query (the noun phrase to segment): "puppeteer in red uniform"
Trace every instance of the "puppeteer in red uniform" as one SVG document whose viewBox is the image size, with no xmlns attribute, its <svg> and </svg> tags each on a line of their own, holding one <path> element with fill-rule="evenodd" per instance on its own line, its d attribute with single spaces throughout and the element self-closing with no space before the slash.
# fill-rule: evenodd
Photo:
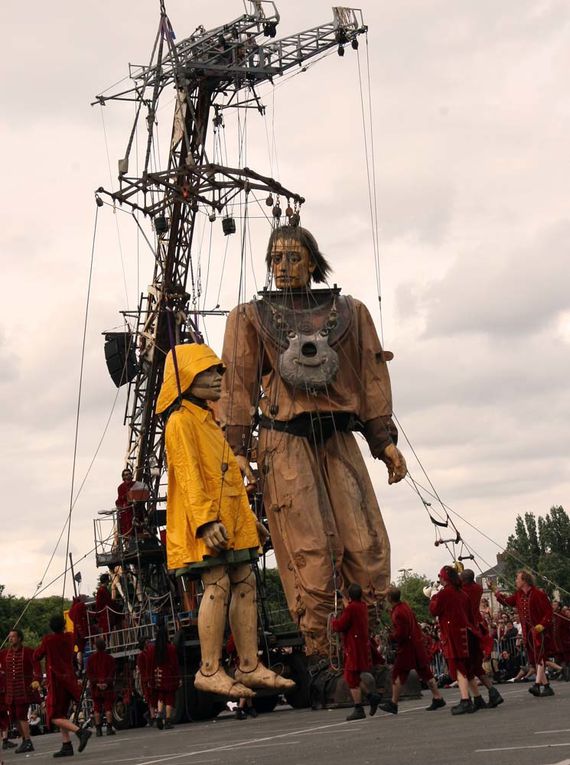
<svg viewBox="0 0 570 765">
<path fill-rule="evenodd" d="M 521 570 L 517 574 L 515 582 L 516 590 L 513 595 L 506 595 L 496 591 L 497 601 L 503 605 L 516 607 L 521 625 L 523 637 L 529 663 L 536 667 L 536 683 L 528 689 L 531 694 L 538 697 L 551 696 L 555 693 L 547 681 L 545 667 L 545 661 L 554 651 L 552 632 L 553 609 L 547 594 L 542 590 L 536 587 L 533 576 L 525 570 Z"/>
<path fill-rule="evenodd" d="M 398 714 L 398 704 L 402 686 L 406 681 L 411 670 L 416 670 L 419 676 L 429 687 L 432 694 L 432 702 L 426 711 L 433 711 L 445 706 L 446 702 L 441 696 L 429 664 L 429 659 L 423 635 L 413 611 L 406 602 L 401 601 L 401 591 L 396 587 L 391 587 L 388 591 L 387 596 L 388 602 L 391 606 L 391 617 L 392 627 L 390 639 L 396 643 L 397 651 L 392 673 L 392 699 L 379 705 L 382 710 L 394 714 Z"/>
<path fill-rule="evenodd" d="M 74 654 L 74 639 L 72 633 L 60 632 L 49 634 L 44 636 L 40 645 L 34 652 L 34 658 L 37 662 L 45 658 L 47 683 L 46 714 L 48 720 L 67 718 L 70 705 L 73 701 L 78 701 L 80 697 L 80 686 L 76 677 L 73 664 Z"/>
<path fill-rule="evenodd" d="M 157 691 L 154 685 L 152 673 L 151 654 L 152 645 L 147 638 L 142 638 L 139 644 L 140 651 L 137 657 L 137 665 L 143 697 L 149 708 L 148 722 L 152 726 L 156 717 L 156 711 L 158 700 Z"/>
<path fill-rule="evenodd" d="M 101 633 L 109 633 L 112 625 L 112 613 L 113 601 L 108 588 L 110 577 L 108 574 L 101 574 L 99 586 L 96 592 L 96 599 L 95 606 L 98 625 Z"/>
<path fill-rule="evenodd" d="M 444 653 L 451 677 L 457 680 L 461 696 L 459 704 L 451 708 L 451 714 L 458 715 L 473 712 L 486 706 L 475 681 L 474 655 L 478 641 L 473 631 L 470 600 L 462 588 L 462 582 L 456 569 L 451 566 L 444 566 L 439 573 L 439 580 L 444 588 L 431 596 L 429 608 L 431 614 L 438 617 Z M 472 702 L 470 692 L 473 696 Z"/>
<path fill-rule="evenodd" d="M 65 620 L 61 614 L 55 614 L 50 620 L 51 634 L 46 635 L 34 653 L 34 660 L 39 661 L 45 658 L 45 670 L 47 681 L 46 715 L 48 720 L 59 727 L 62 739 L 62 748 L 53 757 L 73 756 L 73 746 L 70 739 L 70 733 L 74 733 L 79 741 L 78 752 L 84 751 L 92 732 L 87 728 L 80 729 L 68 716 L 71 703 L 78 702 L 81 697 L 81 687 L 75 675 L 73 659 L 75 644 L 73 634 L 64 632 Z"/>
<path fill-rule="evenodd" d="M 12 721 L 17 723 L 18 729 L 22 739 L 21 743 L 15 753 L 26 753 L 34 751 L 29 729 L 28 716 L 29 705 L 33 703 L 39 703 L 40 697 L 37 690 L 41 676 L 39 664 L 33 660 L 33 649 L 23 646 L 23 632 L 18 629 L 14 629 L 9 632 L 8 638 L 10 647 L 1 652 L 2 662 L 5 672 L 5 693 L 4 698 L 7 711 Z"/>
<path fill-rule="evenodd" d="M 93 702 L 97 735 L 101 736 L 101 713 L 105 712 L 107 723 L 107 735 L 113 735 L 114 731 L 112 725 L 112 709 L 115 696 L 114 690 L 115 662 L 114 658 L 106 652 L 105 640 L 99 637 L 96 641 L 96 651 L 88 658 L 86 672 L 90 683 L 91 695 Z"/>
<path fill-rule="evenodd" d="M 493 649 L 493 639 L 490 634 L 487 623 L 480 609 L 483 588 L 475 579 L 475 575 L 472 569 L 465 569 L 460 575 L 463 589 L 469 600 L 470 609 L 471 633 L 469 637 L 470 642 L 469 646 L 474 674 L 488 690 L 489 694 L 488 706 L 494 708 L 505 701 L 499 692 L 494 686 L 492 680 L 486 673 L 483 667 L 484 656 L 490 656 Z M 479 705 L 484 708 L 480 700 Z"/>
<path fill-rule="evenodd" d="M 391 612 L 392 629 L 390 637 L 397 645 L 397 653 L 392 672 L 393 679 L 399 678 L 402 683 L 406 682 L 409 672 L 414 668 L 422 680 L 427 683 L 433 678 L 423 636 L 414 614 L 407 602 L 399 601 L 393 604 Z"/>
<path fill-rule="evenodd" d="M 135 483 L 132 472 L 129 468 L 125 468 L 122 473 L 122 482 L 117 489 L 117 498 L 115 504 L 118 511 L 118 526 L 119 534 L 123 537 L 130 535 L 133 529 L 134 515 L 134 506 L 132 501 L 129 496 L 129 492 Z"/>
<path fill-rule="evenodd" d="M 72 604 L 69 610 L 68 615 L 73 624 L 74 629 L 73 633 L 76 646 L 79 654 L 83 654 L 89 633 L 89 627 L 87 609 L 85 602 L 82 596 L 74 596 L 72 600 Z"/>
<path fill-rule="evenodd" d="M 340 616 L 332 620 L 332 630 L 343 635 L 344 659 L 344 676 L 354 702 L 354 709 L 346 720 L 364 719 L 365 715 L 362 705 L 362 694 L 360 689 L 361 673 L 370 671 L 372 663 L 370 645 L 369 630 L 368 607 L 362 600 L 362 589 L 359 584 L 353 583 L 348 588 L 349 601 Z M 370 715 L 374 714 L 378 705 L 379 698 L 373 692 L 370 696 L 371 708 Z"/>
</svg>

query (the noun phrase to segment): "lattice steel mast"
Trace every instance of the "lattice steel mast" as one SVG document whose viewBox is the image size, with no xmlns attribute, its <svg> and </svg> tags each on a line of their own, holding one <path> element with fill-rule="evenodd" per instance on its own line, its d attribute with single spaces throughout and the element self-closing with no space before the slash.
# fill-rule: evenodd
<svg viewBox="0 0 570 765">
<path fill-rule="evenodd" d="M 366 31 L 360 10 L 334 7 L 332 22 L 274 41 L 280 16 L 274 3 L 266 0 L 248 2 L 250 12 L 209 31 L 200 26 L 191 36 L 177 43 L 162 0 L 158 30 L 149 66 L 130 67 L 131 86 L 115 93 L 98 95 L 95 102 L 104 105 L 111 101 L 133 101 L 136 105 L 136 116 L 124 157 L 119 162 L 119 188 L 114 192 L 99 188 L 97 194 L 153 218 L 156 235 L 155 264 L 152 284 L 139 305 L 136 341 L 139 352 L 138 369 L 130 384 L 126 417 L 129 427 L 128 462 L 134 467 L 137 479 L 143 479 L 152 486 L 151 508 L 156 508 L 163 469 L 163 422 L 153 414 L 162 379 L 165 356 L 172 344 L 193 335 L 194 329 L 188 316 L 186 287 L 192 263 L 192 244 L 197 212 L 202 208 L 220 214 L 237 194 L 255 191 L 273 193 L 287 199 L 296 211 L 305 199 L 276 181 L 246 168 L 230 168 L 209 162 L 206 152 L 206 138 L 212 110 L 219 125 L 223 109 L 247 105 L 264 110 L 256 88 L 336 47 L 344 53 L 344 45 L 358 46 L 357 37 Z M 159 100 L 165 89 L 174 87 L 176 99 L 167 170 L 153 170 L 153 149 Z M 129 161 L 140 116 L 146 116 L 147 133 L 143 171 L 134 176 L 129 173 Z M 238 104 L 237 94 L 245 90 L 248 96 Z"/>
</svg>

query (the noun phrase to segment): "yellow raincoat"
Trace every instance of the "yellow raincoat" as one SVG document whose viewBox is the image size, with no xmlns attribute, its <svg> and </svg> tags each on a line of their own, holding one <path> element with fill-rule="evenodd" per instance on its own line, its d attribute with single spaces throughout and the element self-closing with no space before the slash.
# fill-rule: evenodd
<svg viewBox="0 0 570 765">
<path fill-rule="evenodd" d="M 239 467 L 231 449 L 224 438 L 210 411 L 187 400 L 182 400 L 180 408 L 171 414 L 166 425 L 165 438 L 168 467 L 167 516 L 167 563 L 170 570 L 185 568 L 188 564 L 202 562 L 207 555 L 218 560 L 225 555 L 208 548 L 196 535 L 198 529 L 207 522 L 220 521 L 225 527 L 229 538 L 226 558 L 232 560 L 232 551 L 254 549 L 260 545 L 255 520 L 248 501 Z M 186 391 L 198 374 L 213 366 L 222 365 L 221 361 L 207 345 L 190 344 L 176 347 L 180 391 Z M 163 384 L 158 398 L 157 413 L 163 412 L 177 400 L 179 390 L 171 351 L 166 360 Z"/>
</svg>

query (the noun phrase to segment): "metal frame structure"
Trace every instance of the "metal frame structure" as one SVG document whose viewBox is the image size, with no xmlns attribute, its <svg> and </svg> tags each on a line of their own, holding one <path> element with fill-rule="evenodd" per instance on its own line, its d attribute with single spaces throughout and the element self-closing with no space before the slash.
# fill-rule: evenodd
<svg viewBox="0 0 570 765">
<path fill-rule="evenodd" d="M 173 29 L 162 1 L 160 19 L 150 64 L 145 67 L 131 67 L 132 86 L 112 94 L 98 95 L 94 104 L 128 100 L 137 103 L 135 120 L 124 157 L 119 161 L 119 189 L 114 191 L 97 190 L 98 197 L 109 196 L 113 202 L 153 218 L 157 237 L 153 279 L 147 295 L 141 297 L 135 332 L 139 353 L 139 372 L 130 385 L 126 421 L 130 429 L 126 461 L 134 467 L 137 480 L 144 480 L 151 488 L 150 509 L 155 511 L 160 500 L 164 460 L 163 421 L 153 413 L 162 380 L 165 355 L 173 344 L 197 337 L 187 310 L 186 286 L 192 265 L 192 244 L 197 212 L 202 209 L 221 213 L 239 193 L 268 193 L 287 199 L 289 215 L 305 201 L 301 195 L 248 168 L 231 168 L 209 162 L 206 153 L 206 135 L 214 107 L 214 124 L 221 124 L 221 110 L 238 105 L 234 96 L 246 89 L 259 109 L 263 109 L 255 88 L 334 48 L 344 51 L 344 45 L 358 46 L 357 38 L 367 31 L 359 10 L 335 6 L 332 21 L 273 42 L 280 17 L 274 2 L 263 0 L 248 2 L 250 12 L 208 31 L 200 27 L 190 36 L 175 45 Z M 176 100 L 167 170 L 152 170 L 152 145 L 154 140 L 159 99 L 165 89 L 174 87 Z M 129 160 L 139 119 L 146 111 L 147 137 L 144 166 L 137 176 L 129 175 Z M 280 211 L 278 203 L 273 212 L 278 222 Z"/>
</svg>

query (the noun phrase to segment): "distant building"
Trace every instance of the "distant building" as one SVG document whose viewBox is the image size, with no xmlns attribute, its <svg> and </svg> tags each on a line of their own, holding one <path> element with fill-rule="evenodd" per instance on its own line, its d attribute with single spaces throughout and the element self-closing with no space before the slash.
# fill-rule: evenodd
<svg viewBox="0 0 570 765">
<path fill-rule="evenodd" d="M 493 593 L 489 588 L 486 581 L 491 580 L 494 584 L 498 586 L 498 579 L 502 577 L 505 567 L 504 561 L 505 553 L 497 553 L 497 564 L 477 576 L 476 575 L 476 580 L 483 588 L 483 597 L 488 599 L 491 612 L 494 616 L 496 612 L 501 609 Z"/>
</svg>

